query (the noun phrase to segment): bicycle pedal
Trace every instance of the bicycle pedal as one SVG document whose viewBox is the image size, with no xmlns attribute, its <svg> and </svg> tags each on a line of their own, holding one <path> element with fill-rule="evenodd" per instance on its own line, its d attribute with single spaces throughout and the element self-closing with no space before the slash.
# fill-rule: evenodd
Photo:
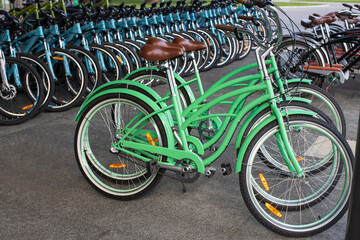
<svg viewBox="0 0 360 240">
<path fill-rule="evenodd" d="M 153 161 L 146 162 L 146 167 L 148 172 L 152 174 L 157 173 L 159 170 L 159 165 L 156 160 L 151 160 Z"/>
<path fill-rule="evenodd" d="M 218 147 L 214 145 L 212 145 L 209 149 L 209 151 L 213 151 L 213 152 L 217 151 Z"/>
<path fill-rule="evenodd" d="M 205 176 L 209 178 L 213 176 L 214 176 L 214 175 L 216 171 L 216 169 L 211 167 L 207 168 L 206 167 Z"/>
<path fill-rule="evenodd" d="M 221 171 L 224 176 L 229 175 L 233 172 L 232 171 L 231 164 L 229 163 L 222 163 L 221 166 Z"/>
</svg>

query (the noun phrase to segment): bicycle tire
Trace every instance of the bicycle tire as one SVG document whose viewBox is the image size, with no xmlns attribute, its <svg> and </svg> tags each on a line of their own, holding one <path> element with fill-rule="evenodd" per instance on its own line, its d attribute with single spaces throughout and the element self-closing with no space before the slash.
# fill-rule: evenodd
<svg viewBox="0 0 360 240">
<path fill-rule="evenodd" d="M 78 123 L 75 135 L 75 150 L 77 162 L 82 174 L 92 187 L 103 194 L 114 199 L 127 200 L 131 200 L 142 196 L 151 190 L 158 184 L 165 170 L 161 169 L 156 173 L 149 173 L 143 161 L 120 150 L 118 153 L 109 151 L 110 145 L 119 139 L 119 135 L 122 135 L 130 141 L 134 138 L 141 142 L 146 143 L 148 138 L 135 131 L 133 136 L 125 136 L 125 130 L 118 124 L 114 124 L 114 119 L 120 119 L 125 122 L 125 126 L 130 127 L 134 126 L 129 122 L 136 116 L 140 120 L 139 116 L 146 116 L 152 113 L 153 109 L 149 105 L 139 98 L 126 94 L 108 94 L 93 101 L 85 111 Z M 150 133 L 152 137 L 157 139 L 156 144 L 160 146 L 167 147 L 167 140 L 163 124 L 158 116 L 154 115 L 145 123 L 140 126 L 143 131 Z M 160 155 L 155 158 L 159 161 L 166 161 L 166 157 Z M 117 108 L 122 110 L 116 112 Z M 135 150 L 128 149 L 130 152 Z M 105 118 L 103 114 L 107 114 Z M 114 114 L 118 115 L 114 118 Z"/>
<path fill-rule="evenodd" d="M 5 66 L 4 66 L 7 79 L 10 87 L 8 89 L 2 79 L 0 91 L 0 125 L 13 125 L 22 123 L 35 116 L 38 112 L 45 96 L 44 87 L 40 76 L 32 67 L 32 66 L 19 58 L 5 57 Z M 20 78 L 18 83 L 15 79 L 15 75 L 19 76 Z M 15 68 L 18 68 L 18 74 L 16 73 Z"/>
<path fill-rule="evenodd" d="M 343 112 L 340 106 L 334 97 L 323 89 L 313 84 L 308 84 L 303 82 L 301 83 L 292 83 L 288 84 L 288 90 L 287 94 L 290 96 L 294 96 L 308 99 L 312 101 L 310 104 L 314 106 L 326 114 L 331 120 L 334 125 L 341 134 L 345 137 L 346 135 L 346 120 Z"/>
<path fill-rule="evenodd" d="M 169 94 L 170 90 L 168 83 L 167 77 L 165 73 L 160 71 L 152 70 L 144 70 L 131 75 L 126 79 L 130 80 L 143 83 L 143 84 L 148 86 L 158 93 L 160 97 L 164 97 Z M 183 87 L 182 86 L 179 90 L 180 98 L 182 103 L 183 109 L 184 109 L 191 104 L 191 100 L 189 96 L 193 93 L 189 93 L 186 91 L 188 90 Z M 178 81 L 178 80 L 174 80 L 178 86 L 182 84 Z"/>
<path fill-rule="evenodd" d="M 47 111 L 56 112 L 65 111 L 77 105 L 82 101 L 86 91 L 88 80 L 86 72 L 86 68 L 82 62 L 83 61 L 72 52 L 68 50 L 60 48 L 54 48 L 51 50 L 52 56 L 51 63 L 45 62 L 48 64 L 52 64 L 52 68 L 54 69 L 54 75 L 57 77 L 54 79 L 55 87 L 51 102 L 46 109 Z M 37 56 L 43 60 L 45 56 L 45 52 L 41 51 Z M 66 68 L 70 71 L 70 75 L 67 75 Z"/>
<path fill-rule="evenodd" d="M 111 49 L 115 54 L 118 61 L 119 63 L 120 61 L 121 70 L 121 74 L 119 78 L 120 79 L 121 79 L 128 74 L 134 70 L 134 67 L 127 53 L 123 50 L 117 45 L 113 43 L 103 42 L 102 45 L 109 49 Z"/>
<path fill-rule="evenodd" d="M 344 214 L 348 207 L 351 185 L 353 157 L 352 151 L 346 141 L 336 129 L 320 120 L 307 116 L 289 116 L 289 128 L 297 128 L 302 131 L 293 131 L 289 138 L 296 155 L 307 157 L 306 161 L 300 161 L 305 174 L 305 178 L 295 177 L 287 171 L 279 171 L 269 170 L 262 160 L 257 160 L 259 147 L 266 141 L 273 140 L 274 136 L 278 131 L 278 122 L 274 121 L 266 126 L 255 135 L 247 149 L 243 159 L 242 170 L 239 174 L 240 189 L 245 203 L 255 219 L 269 229 L 279 234 L 291 237 L 308 237 L 324 231 L 336 223 Z M 308 174 L 306 171 L 307 161 L 312 164 L 309 149 L 316 152 L 311 153 L 316 161 L 315 156 L 320 156 L 321 150 L 327 143 L 332 147 L 334 155 L 333 167 L 329 167 L 326 171 L 320 171 L 321 177 L 316 174 Z M 302 141 L 305 133 L 309 133 L 311 141 L 301 146 L 295 141 Z M 315 136 L 323 137 L 321 142 L 311 138 Z M 287 211 L 287 206 L 293 208 Z M 325 191 L 332 187 L 330 192 Z M 315 148 L 314 145 L 322 145 Z"/>
<path fill-rule="evenodd" d="M 276 50 L 275 55 L 278 67 L 279 67 L 279 72 L 281 76 L 287 79 L 298 78 L 304 78 L 313 80 L 313 84 L 317 85 L 321 87 L 324 81 L 324 76 L 317 74 L 312 75 L 306 73 L 306 69 L 300 69 L 306 62 L 313 62 L 316 66 L 323 67 L 325 66 L 325 62 L 320 52 L 316 48 L 316 46 L 313 46 L 304 41 L 300 41 L 299 39 L 287 39 L 282 42 Z"/>
<path fill-rule="evenodd" d="M 88 78 L 88 85 L 86 91 L 87 94 L 91 92 L 102 84 L 102 71 L 101 69 L 98 61 L 94 54 L 87 50 L 83 47 L 82 46 L 70 45 L 66 45 L 66 48 L 71 51 L 75 53 L 82 61 L 87 70 Z"/>
<path fill-rule="evenodd" d="M 31 54 L 23 53 L 19 53 L 18 56 L 21 59 L 29 63 L 39 74 L 42 79 L 42 80 L 44 87 L 45 94 L 44 99 L 39 110 L 39 112 L 41 112 L 46 109 L 46 108 L 49 104 L 52 98 L 54 91 L 54 80 L 52 76 L 51 72 L 46 63 L 39 58 L 34 56 Z"/>
<path fill-rule="evenodd" d="M 134 70 L 138 69 L 142 67 L 142 64 L 140 58 L 138 54 L 132 47 L 127 44 L 123 42 L 115 42 L 114 44 L 118 46 L 126 52 L 130 58 L 131 61 L 133 66 L 133 70 Z"/>
<path fill-rule="evenodd" d="M 109 49 L 103 46 L 97 44 L 91 43 L 93 44 L 89 44 L 90 52 L 92 52 L 96 57 L 97 58 L 101 67 L 102 73 L 102 79 L 104 83 L 105 83 L 120 79 L 122 75 L 120 62 L 117 59 L 116 55 Z M 101 65 L 101 61 L 105 62 L 104 63 L 104 66 Z"/>
</svg>

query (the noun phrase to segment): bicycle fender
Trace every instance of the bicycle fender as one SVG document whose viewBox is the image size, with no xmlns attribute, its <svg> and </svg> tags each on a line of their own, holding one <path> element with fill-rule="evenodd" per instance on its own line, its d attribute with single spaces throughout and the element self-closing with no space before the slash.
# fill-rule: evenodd
<svg viewBox="0 0 360 240">
<path fill-rule="evenodd" d="M 289 79 L 285 81 L 289 84 L 290 83 L 300 83 L 298 82 L 304 83 L 311 84 L 312 80 L 306 79 Z"/>
<path fill-rule="evenodd" d="M 128 89 L 129 86 L 134 86 L 146 92 L 145 96 L 148 96 L 151 100 L 156 102 L 161 108 L 168 107 L 165 103 L 160 101 L 161 97 L 152 89 L 138 82 L 131 81 L 127 80 L 116 80 L 118 81 L 114 81 L 105 84 L 96 89 L 91 93 L 89 95 L 86 99 L 82 105 L 80 109 L 81 112 L 84 105 L 85 106 L 89 104 L 89 101 L 92 101 L 94 96 L 106 90 L 111 89 Z M 171 113 L 167 110 L 168 111 L 164 111 L 170 125 L 173 125 L 173 119 Z M 124 85 L 126 86 L 128 87 L 124 87 Z"/>
<path fill-rule="evenodd" d="M 277 119 L 276 118 L 273 114 L 265 119 L 254 128 L 249 134 L 241 146 L 237 146 L 236 149 L 240 147 L 237 158 L 235 166 L 235 173 L 239 173 L 241 171 L 241 167 L 243 159 L 245 152 L 254 136 L 264 127 L 271 122 Z M 300 114 L 305 115 L 314 116 L 317 114 L 316 113 L 305 111 L 293 110 L 287 112 L 288 115 L 295 115 Z M 284 112 L 281 112 L 282 116 L 286 116 L 286 111 L 282 111 Z M 236 142 L 241 142 L 241 138 L 239 141 L 237 138 Z M 240 136 L 236 137 L 239 138 L 239 137 Z"/>
<path fill-rule="evenodd" d="M 257 107 L 254 112 L 254 109 L 242 124 L 239 131 L 238 135 L 235 142 L 235 149 L 238 149 L 240 146 L 244 133 L 248 126 L 251 122 L 259 113 L 265 109 L 265 108 L 270 107 L 270 103 L 266 102 Z M 311 103 L 311 100 L 306 99 L 298 97 L 293 97 L 283 101 L 288 102 L 294 101 L 306 103 Z M 288 112 L 293 111 L 295 110 L 291 110 Z"/>
<path fill-rule="evenodd" d="M 174 75 L 175 79 L 179 81 L 181 85 L 178 87 L 184 87 L 184 88 L 188 94 L 189 97 L 191 102 L 195 101 L 195 98 L 193 92 L 189 86 L 183 78 L 176 73 L 174 73 Z M 158 67 L 143 67 L 133 71 L 125 76 L 123 79 L 126 80 L 133 75 L 143 71 L 147 71 L 151 70 L 154 71 L 161 72 Z"/>
<path fill-rule="evenodd" d="M 247 117 L 243 124 L 241 126 L 237 137 L 235 143 L 235 147 L 233 148 L 237 149 L 240 148 L 241 141 L 243 137 L 244 133 L 246 129 L 250 123 L 261 111 L 270 106 L 271 105 L 267 102 L 261 105 L 256 109 L 250 113 L 249 117 Z"/>
<path fill-rule="evenodd" d="M 173 149 L 175 145 L 175 143 L 171 126 L 173 125 L 169 121 L 169 119 L 161 109 L 157 103 L 156 103 L 148 97 L 136 91 L 129 89 L 116 88 L 114 89 L 110 89 L 102 91 L 97 94 L 90 99 L 86 104 L 82 106 L 77 115 L 74 121 L 78 121 L 82 115 L 84 111 L 89 105 L 91 102 L 102 96 L 109 94 L 125 94 L 133 96 L 138 98 L 145 102 L 156 112 L 158 112 L 157 114 L 163 124 L 165 129 L 165 133 L 167 137 L 168 143 L 169 148 Z"/>
<path fill-rule="evenodd" d="M 109 89 L 114 88 L 118 85 L 118 88 L 124 88 L 124 87 L 120 85 L 127 85 L 125 86 L 131 85 L 135 86 L 139 88 L 140 88 L 150 94 L 148 95 L 152 97 L 156 100 L 156 101 L 162 98 L 152 89 L 148 87 L 141 83 L 128 80 L 116 80 L 108 83 L 106 83 L 97 88 L 88 95 L 83 104 L 83 105 L 87 103 L 92 97 L 102 91 Z"/>
<path fill-rule="evenodd" d="M 158 68 L 154 66 L 155 67 L 143 67 L 135 70 L 126 75 L 123 79 L 126 80 L 131 76 L 139 72 L 144 71 L 152 70 L 159 71 L 159 69 Z"/>
<path fill-rule="evenodd" d="M 161 110 L 160 106 L 147 96 L 134 90 L 122 88 L 112 88 L 105 90 L 101 91 L 96 94 L 95 94 L 90 98 L 88 98 L 86 102 L 84 102 L 75 118 L 75 121 L 78 121 L 87 107 L 95 100 L 100 97 L 108 94 L 112 94 L 116 93 L 121 94 L 128 94 L 136 97 L 142 100 L 148 104 L 154 111 L 159 111 Z M 158 114 L 164 125 L 170 129 L 171 137 L 172 135 L 171 126 L 173 125 L 172 122 L 172 118 L 168 110 L 164 112 L 159 112 L 159 114 Z M 132 81 L 129 82 L 133 83 Z"/>
</svg>

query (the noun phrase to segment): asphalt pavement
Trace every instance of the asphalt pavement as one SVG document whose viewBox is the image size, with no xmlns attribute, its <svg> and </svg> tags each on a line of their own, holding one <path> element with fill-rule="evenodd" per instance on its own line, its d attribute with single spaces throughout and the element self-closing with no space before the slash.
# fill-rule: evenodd
<svg viewBox="0 0 360 240">
<path fill-rule="evenodd" d="M 79 108 L 77 107 L 66 112 L 54 113 L 43 113 L 19 126 L 0 126 L 0 239 L 134 239 L 287 239 L 268 230 L 256 221 L 247 209 L 241 197 L 237 175 L 233 174 L 225 177 L 218 173 L 211 178 L 202 177 L 194 183 L 187 184 L 188 190 L 185 194 L 180 183 L 165 177 L 153 191 L 141 198 L 133 201 L 119 201 L 108 198 L 95 191 L 86 181 L 81 174 L 76 163 L 74 151 L 74 135 L 76 124 L 74 118 Z M 330 90 L 343 108 L 347 125 L 347 139 L 354 145 L 357 133 L 360 101 L 360 75 L 344 84 Z M 206 89 L 223 75 L 236 68 L 254 61 L 254 56 L 250 57 L 240 62 L 235 62 L 227 66 L 202 73 Z M 344 239 L 347 219 L 345 215 L 338 223 L 328 230 L 309 239 Z M 220 160 L 234 161 L 236 155 L 233 141 Z"/>
</svg>

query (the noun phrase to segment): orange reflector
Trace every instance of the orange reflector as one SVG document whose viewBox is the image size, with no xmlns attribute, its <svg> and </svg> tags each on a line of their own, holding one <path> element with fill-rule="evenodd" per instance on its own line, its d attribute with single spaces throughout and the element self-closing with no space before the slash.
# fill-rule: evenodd
<svg viewBox="0 0 360 240">
<path fill-rule="evenodd" d="M 297 157 L 297 159 L 296 157 L 297 161 L 301 161 L 305 159 L 304 157 Z"/>
<path fill-rule="evenodd" d="M 149 134 L 151 133 L 147 133 L 146 136 L 150 144 L 151 145 L 155 146 L 155 142 L 159 142 L 158 141 L 157 137 L 154 141 L 151 135 Z"/>
<path fill-rule="evenodd" d="M 112 164 L 108 167 L 113 168 L 125 168 L 126 166 L 126 164 Z"/>
<path fill-rule="evenodd" d="M 266 202 L 265 205 L 269 210 L 277 216 L 281 218 L 282 216 L 282 214 L 275 208 L 270 204 Z"/>
<path fill-rule="evenodd" d="M 118 60 L 122 65 L 123 63 L 122 59 L 118 56 L 116 56 Z"/>
<path fill-rule="evenodd" d="M 21 109 L 23 110 L 27 110 L 30 109 L 35 105 L 31 104 L 29 105 L 25 106 Z"/>
<path fill-rule="evenodd" d="M 61 61 L 65 59 L 62 57 L 53 57 L 54 60 L 60 60 Z"/>
<path fill-rule="evenodd" d="M 267 192 L 268 190 L 269 192 L 269 187 L 267 182 L 264 176 L 262 175 L 264 174 L 259 173 L 259 176 L 261 181 L 263 185 Z"/>
</svg>

